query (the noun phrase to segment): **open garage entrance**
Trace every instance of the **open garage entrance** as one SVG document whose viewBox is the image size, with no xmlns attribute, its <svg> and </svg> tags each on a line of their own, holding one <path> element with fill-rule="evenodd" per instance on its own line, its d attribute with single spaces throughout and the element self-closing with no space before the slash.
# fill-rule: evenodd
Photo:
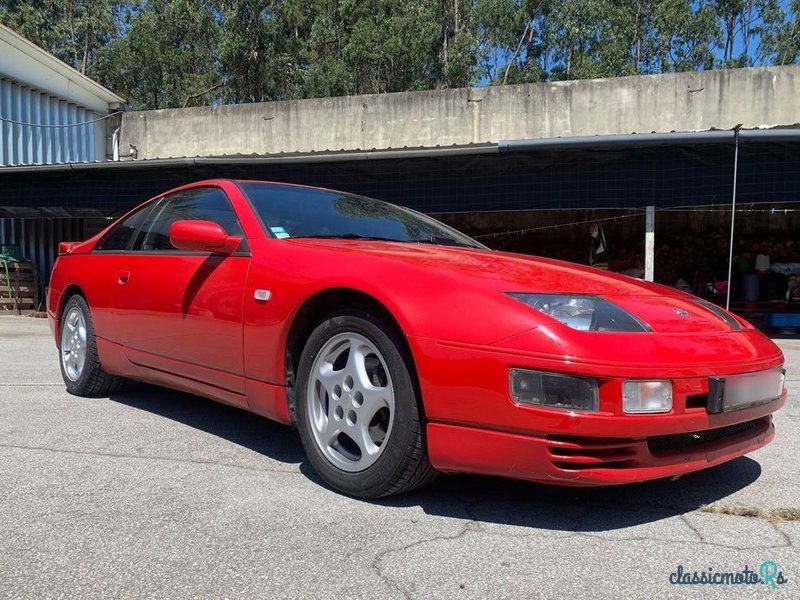
<svg viewBox="0 0 800 600">
<path fill-rule="evenodd" d="M 731 214 L 735 215 L 730 307 L 755 320 L 771 313 L 790 314 L 797 308 L 790 290 L 800 272 L 800 131 L 790 129 L 740 132 L 737 153 L 736 132 L 728 131 L 537 140 L 455 148 L 244 158 L 194 158 L 5 169 L 0 194 L 0 218 L 6 218 L 1 243 L 17 244 L 25 254 L 33 245 L 43 258 L 37 259 L 43 281 L 55 255 L 53 228 L 29 226 L 28 231 L 47 231 L 47 239 L 9 239 L 10 222 L 72 219 L 86 236 L 148 197 L 187 182 L 214 177 L 261 179 L 322 186 L 376 197 L 435 215 L 494 248 L 607 266 L 610 270 L 642 276 L 645 265 L 646 206 L 654 206 L 654 281 L 681 287 L 725 305 L 730 257 Z M 732 212 L 735 185 L 737 207 Z"/>
</svg>

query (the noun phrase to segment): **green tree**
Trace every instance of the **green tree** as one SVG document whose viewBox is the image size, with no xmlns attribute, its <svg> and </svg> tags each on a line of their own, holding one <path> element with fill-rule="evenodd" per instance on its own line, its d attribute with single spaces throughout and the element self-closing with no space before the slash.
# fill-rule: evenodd
<svg viewBox="0 0 800 600">
<path fill-rule="evenodd" d="M 747 67 L 762 63 L 765 55 L 768 51 L 764 43 L 759 42 L 757 48 L 752 48 L 757 39 L 767 43 L 775 29 L 779 29 L 785 20 L 785 15 L 777 0 L 715 0 L 714 8 L 722 26 L 721 65 L 725 67 Z"/>
<path fill-rule="evenodd" d="M 0 3 L 0 22 L 10 27 L 25 37 L 85 74 L 92 74 L 91 68 L 95 55 L 100 52 L 115 38 L 121 34 L 121 28 L 131 5 L 131 1 L 91 0 L 12 0 Z"/>
<path fill-rule="evenodd" d="M 789 4 L 790 13 L 788 21 L 783 14 L 781 22 L 776 18 L 776 24 L 765 31 L 761 37 L 762 48 L 768 64 L 777 64 L 781 65 L 794 63 L 800 59 L 800 0 L 792 0 Z"/>
<path fill-rule="evenodd" d="M 471 23 L 471 3 L 458 0 L 435 2 L 428 0 L 411 0 L 401 3 L 391 0 L 342 0 L 338 2 L 322 0 L 313 4 L 307 47 L 304 58 L 306 73 L 304 95 L 313 96 L 390 92 L 467 85 L 471 82 L 475 63 L 475 38 Z"/>
<path fill-rule="evenodd" d="M 204 0 L 146 0 L 130 14 L 126 29 L 127 34 L 112 41 L 96 63 L 95 70 L 100 80 L 125 98 L 134 109 L 153 109 L 205 105 L 217 98 L 212 94 L 222 86 L 216 47 L 219 25 L 214 17 L 213 6 Z"/>
<path fill-rule="evenodd" d="M 779 0 L 468 0 L 105 0 L 0 0 L 0 20 L 58 57 L 125 96 L 134 108 L 160 108 L 428 89 L 490 83 L 498 85 L 553 80 L 589 78 L 795 62 L 800 56 L 800 0 L 791 0 L 788 6 Z"/>
<path fill-rule="evenodd" d="M 653 15 L 654 33 L 654 51 L 652 73 L 709 69 L 714 67 L 714 55 L 712 49 L 719 38 L 719 27 L 713 9 L 707 3 L 695 6 L 689 0 L 665 0 L 655 3 Z"/>
<path fill-rule="evenodd" d="M 543 81 L 549 77 L 552 56 L 553 34 L 550 17 L 554 3 L 550 0 L 526 0 L 519 2 L 512 0 L 478 0 L 475 11 L 479 43 L 479 75 L 495 84 L 517 83 Z"/>
<path fill-rule="evenodd" d="M 716 14 L 708 2 L 699 3 L 688 0 L 578 0 L 566 3 L 547 0 L 479 0 L 477 7 L 481 53 L 481 65 L 484 76 L 494 83 L 509 83 L 593 77 L 606 77 L 710 68 L 714 65 L 713 48 L 719 37 L 719 27 Z"/>
<path fill-rule="evenodd" d="M 470 0 L 443 0 L 443 7 L 441 13 L 442 27 L 440 35 L 441 45 L 440 58 L 441 62 L 441 73 L 436 87 L 461 87 L 471 84 L 476 71 L 476 65 L 478 46 L 478 38 L 475 26 L 475 19 L 474 2 Z"/>
<path fill-rule="evenodd" d="M 216 49 L 224 84 L 220 91 L 223 102 L 236 103 L 286 99 L 296 97 L 302 85 L 303 71 L 300 63 L 304 47 L 300 35 L 305 19 L 303 4 L 296 0 L 277 2 L 269 0 L 223 0 L 218 3 L 217 13 L 221 19 Z"/>
<path fill-rule="evenodd" d="M 607 66 L 618 53 L 617 48 L 612 49 L 608 44 L 618 45 L 618 40 L 611 37 L 612 27 L 611 3 L 605 0 L 577 0 L 558 4 L 551 14 L 553 30 L 554 50 L 559 61 L 551 68 L 550 79 L 577 79 L 603 77 L 608 75 Z"/>
<path fill-rule="evenodd" d="M 712 8 L 686 0 L 625 0 L 618 3 L 615 17 L 618 42 L 615 46 L 616 52 L 620 52 L 626 43 L 630 44 L 630 74 L 647 74 L 708 68 L 713 63 L 712 46 L 718 38 L 718 28 Z"/>
</svg>

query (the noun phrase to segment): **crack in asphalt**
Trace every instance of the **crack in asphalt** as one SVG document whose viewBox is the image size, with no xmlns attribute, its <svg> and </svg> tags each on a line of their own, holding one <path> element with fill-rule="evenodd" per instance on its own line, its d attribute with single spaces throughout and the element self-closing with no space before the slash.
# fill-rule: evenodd
<svg viewBox="0 0 800 600">
<path fill-rule="evenodd" d="M 441 535 L 420 540 L 382 551 L 375 556 L 371 566 L 381 580 L 391 589 L 395 590 L 408 600 L 415 600 L 414 590 L 410 591 L 404 588 L 401 581 L 384 572 L 381 563 L 389 554 L 401 553 L 423 545 L 455 540 L 463 538 L 470 534 L 475 533 L 502 538 L 514 537 L 521 538 L 533 538 L 541 536 L 541 532 L 535 532 L 524 534 L 510 535 L 506 532 L 491 532 L 482 528 L 480 524 L 470 520 L 456 533 L 452 535 Z M 662 545 L 680 543 L 690 544 L 697 543 L 708 546 L 741 551 L 764 550 L 772 550 L 793 547 L 791 540 L 785 533 L 773 525 L 774 529 L 779 533 L 785 543 L 762 546 L 755 546 L 745 547 L 715 542 L 707 539 L 692 525 L 684 519 L 684 515 L 680 515 L 691 531 L 697 536 L 697 540 L 660 540 L 650 536 L 609 537 L 599 534 L 587 532 L 573 531 L 566 535 L 548 538 L 559 541 L 577 537 L 593 539 L 603 543 L 640 542 L 651 542 Z"/>
<path fill-rule="evenodd" d="M 441 535 L 423 539 L 397 547 L 390 548 L 376 554 L 370 566 L 382 581 L 391 589 L 395 590 L 408 600 L 414 600 L 413 591 L 408 591 L 402 587 L 398 581 L 383 573 L 380 563 L 387 555 L 408 550 L 421 545 L 433 542 L 457 540 L 463 537 L 472 531 L 482 531 L 481 525 L 472 520 L 468 520 L 462 526 L 458 532 L 452 535 Z"/>
<path fill-rule="evenodd" d="M 740 546 L 711 541 L 686 517 L 693 514 L 702 515 L 698 509 L 687 513 L 672 515 L 665 511 L 643 510 L 633 510 L 634 513 L 652 513 L 678 517 L 694 535 L 695 540 L 662 540 L 650 535 L 613 537 L 591 532 L 580 531 L 580 527 L 591 511 L 591 507 L 586 507 L 582 514 L 576 521 L 574 528 L 564 531 L 564 535 L 548 537 L 554 540 L 564 540 L 574 537 L 581 537 L 593 539 L 603 542 L 651 542 L 662 545 L 679 543 L 692 544 L 698 543 L 708 546 L 741 551 L 764 550 L 772 550 L 794 547 L 790 537 L 774 523 L 767 522 L 783 541 L 783 543 L 757 546 Z M 408 600 L 414 600 L 414 590 L 407 590 L 399 580 L 384 572 L 382 562 L 389 555 L 404 552 L 423 545 L 462 539 L 472 533 L 480 533 L 490 536 L 504 538 L 533 538 L 542 536 L 541 528 L 529 533 L 518 533 L 487 531 L 475 515 L 474 510 L 478 505 L 498 502 L 487 500 L 479 500 L 464 504 L 464 512 L 470 517 L 455 534 L 434 536 L 384 550 L 376 554 L 370 566 L 381 580 L 391 589 L 399 593 Z"/>
<path fill-rule="evenodd" d="M 705 543 L 705 539 L 701 532 L 688 520 L 686 514 L 681 514 L 679 517 L 682 522 L 690 529 L 701 543 Z"/>
<path fill-rule="evenodd" d="M 793 547 L 793 542 L 785 532 L 776 526 L 776 524 L 768 521 L 760 521 L 770 525 L 775 532 L 785 541 L 781 544 L 775 544 L 767 546 L 740 546 L 729 544 L 724 544 L 708 540 L 686 517 L 689 515 L 680 515 L 681 520 L 696 534 L 701 543 L 716 547 L 742 551 L 755 550 L 769 550 L 789 547 Z M 737 515 L 730 515 L 726 514 L 722 516 L 745 518 L 750 518 Z M 705 514 L 698 510 L 688 514 L 695 514 L 700 515 Z"/>
<path fill-rule="evenodd" d="M 266 468 L 239 464 L 197 459 L 180 458 L 164 456 L 105 452 L 66 449 L 42 446 L 30 446 L 10 444 L 0 444 L 0 448 L 4 448 L 20 450 L 38 451 L 54 453 L 91 456 L 130 459 L 140 459 L 201 465 L 227 467 L 257 472 L 264 472 L 288 474 L 302 474 L 298 469 Z"/>
</svg>

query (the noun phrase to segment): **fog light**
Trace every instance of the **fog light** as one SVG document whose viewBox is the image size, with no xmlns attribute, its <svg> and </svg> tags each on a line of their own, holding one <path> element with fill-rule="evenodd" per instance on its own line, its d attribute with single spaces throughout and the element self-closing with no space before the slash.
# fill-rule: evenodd
<svg viewBox="0 0 800 600">
<path fill-rule="evenodd" d="M 598 385 L 595 379 L 522 369 L 510 369 L 510 391 L 513 398 L 517 403 L 565 410 L 597 411 L 599 407 L 598 392 Z"/>
<path fill-rule="evenodd" d="M 670 380 L 662 381 L 625 381 L 623 385 L 623 409 L 625 413 L 656 413 L 669 412 L 672 407 L 672 385 Z"/>
</svg>

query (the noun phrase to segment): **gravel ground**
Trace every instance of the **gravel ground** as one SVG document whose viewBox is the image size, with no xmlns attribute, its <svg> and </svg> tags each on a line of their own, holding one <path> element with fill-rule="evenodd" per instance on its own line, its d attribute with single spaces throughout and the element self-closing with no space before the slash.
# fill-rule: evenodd
<svg viewBox="0 0 800 600">
<path fill-rule="evenodd" d="M 567 489 L 475 476 L 444 476 L 426 490 L 374 503 L 346 498 L 325 488 L 307 464 L 295 431 L 250 414 L 185 394 L 145 385 L 101 400 L 68 396 L 60 380 L 56 353 L 46 321 L 0 316 L 0 357 L 5 365 L 0 383 L 0 597 L 5 598 L 476 598 L 563 597 L 620 598 L 768 598 L 797 597 L 800 574 L 800 521 L 775 518 L 800 514 L 800 428 L 800 340 L 778 340 L 787 357 L 790 396 L 787 407 L 776 415 L 777 438 L 772 444 L 748 456 L 682 479 L 602 489 Z M 689 571 L 757 569 L 766 560 L 775 561 L 789 582 L 774 590 L 765 585 L 678 586 L 668 582 L 678 565 Z"/>
</svg>

